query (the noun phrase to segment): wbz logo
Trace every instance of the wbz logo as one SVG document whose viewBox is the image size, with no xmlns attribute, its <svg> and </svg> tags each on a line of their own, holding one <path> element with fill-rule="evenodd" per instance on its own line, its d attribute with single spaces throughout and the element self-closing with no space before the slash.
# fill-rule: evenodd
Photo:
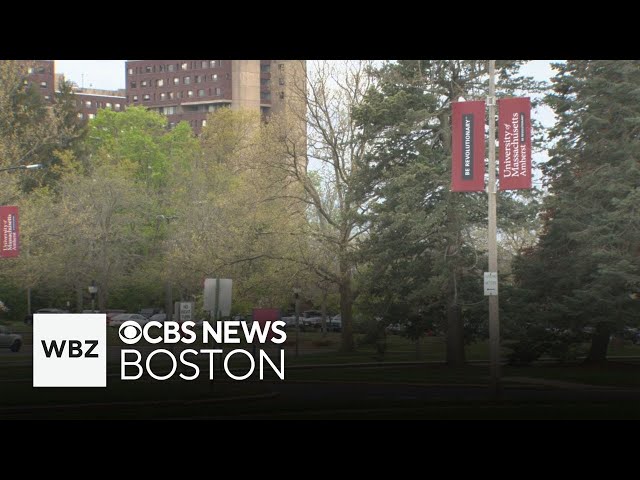
<svg viewBox="0 0 640 480">
<path fill-rule="evenodd" d="M 106 387 L 106 314 L 34 314 L 33 331 L 34 358 L 33 363 L 33 387 Z"/>
</svg>

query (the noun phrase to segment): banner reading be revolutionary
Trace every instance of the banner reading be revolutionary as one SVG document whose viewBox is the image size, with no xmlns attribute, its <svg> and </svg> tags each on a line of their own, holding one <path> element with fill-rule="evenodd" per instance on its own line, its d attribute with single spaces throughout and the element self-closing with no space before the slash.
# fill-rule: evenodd
<svg viewBox="0 0 640 480">
<path fill-rule="evenodd" d="M 469 101 L 467 102 L 452 102 L 452 176 L 451 191 L 484 191 L 485 128 L 485 101 Z"/>
<path fill-rule="evenodd" d="M 528 189 L 532 187 L 531 172 L 531 127 L 530 116 L 531 106 L 529 97 L 498 100 L 499 114 L 499 146 L 500 150 L 499 165 L 500 190 Z"/>
<path fill-rule="evenodd" d="M 18 214 L 18 206 L 0 206 L 0 257 L 17 257 L 19 254 L 19 237 Z"/>
</svg>

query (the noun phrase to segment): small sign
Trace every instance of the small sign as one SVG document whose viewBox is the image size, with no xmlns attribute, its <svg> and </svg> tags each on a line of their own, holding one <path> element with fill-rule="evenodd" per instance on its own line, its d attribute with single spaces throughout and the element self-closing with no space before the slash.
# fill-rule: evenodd
<svg viewBox="0 0 640 480">
<path fill-rule="evenodd" d="M 487 296 L 498 295 L 498 276 L 497 272 L 484 272 L 484 295 Z"/>
<path fill-rule="evenodd" d="M 192 305 L 194 305 L 190 302 L 180 302 L 180 322 L 192 321 L 192 312 L 193 310 Z"/>
</svg>

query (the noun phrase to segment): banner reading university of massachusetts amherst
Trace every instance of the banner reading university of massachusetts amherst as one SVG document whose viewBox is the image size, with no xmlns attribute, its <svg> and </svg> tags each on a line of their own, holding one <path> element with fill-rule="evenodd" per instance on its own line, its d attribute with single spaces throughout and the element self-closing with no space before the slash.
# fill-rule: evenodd
<svg viewBox="0 0 640 480">
<path fill-rule="evenodd" d="M 485 128 L 485 101 L 469 101 L 467 102 L 452 102 L 452 178 L 451 191 L 484 191 Z"/>
<path fill-rule="evenodd" d="M 19 253 L 18 212 L 18 206 L 0 206 L 0 257 L 17 257 Z"/>
<path fill-rule="evenodd" d="M 531 172 L 531 127 L 530 116 L 531 106 L 529 97 L 498 100 L 499 112 L 499 143 L 500 149 L 499 166 L 500 190 L 530 189 L 532 185 Z"/>
</svg>

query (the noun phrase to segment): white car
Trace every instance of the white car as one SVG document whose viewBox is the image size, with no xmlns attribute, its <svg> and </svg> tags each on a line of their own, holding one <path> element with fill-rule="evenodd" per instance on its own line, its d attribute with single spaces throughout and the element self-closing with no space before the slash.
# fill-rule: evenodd
<svg viewBox="0 0 640 480">
<path fill-rule="evenodd" d="M 0 348 L 9 348 L 13 352 L 18 352 L 23 344 L 23 337 L 19 334 L 13 334 L 8 328 L 4 326 L 0 326 Z"/>
<path fill-rule="evenodd" d="M 142 325 L 146 324 L 150 320 L 139 314 L 123 313 L 112 317 L 109 326 L 114 327 L 118 327 L 127 321 L 134 321 Z"/>
</svg>

